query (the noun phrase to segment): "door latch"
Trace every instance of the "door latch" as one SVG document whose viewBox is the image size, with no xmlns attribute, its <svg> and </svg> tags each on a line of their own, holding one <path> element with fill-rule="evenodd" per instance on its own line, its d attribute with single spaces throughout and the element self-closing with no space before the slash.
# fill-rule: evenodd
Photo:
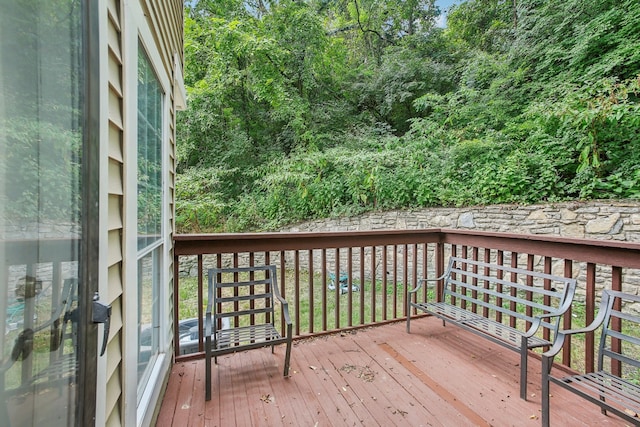
<svg viewBox="0 0 640 427">
<path fill-rule="evenodd" d="M 104 329 L 102 346 L 100 356 L 104 355 L 106 349 L 109 333 L 111 310 L 112 310 L 111 305 L 107 305 L 99 301 L 99 293 L 97 292 L 93 296 L 92 319 L 93 323 L 100 323 L 104 324 Z"/>
</svg>

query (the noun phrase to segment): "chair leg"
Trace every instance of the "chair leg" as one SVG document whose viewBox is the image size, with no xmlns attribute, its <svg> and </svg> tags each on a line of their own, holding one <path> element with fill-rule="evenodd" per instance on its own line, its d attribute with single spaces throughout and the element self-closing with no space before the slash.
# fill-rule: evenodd
<svg viewBox="0 0 640 427">
<path fill-rule="evenodd" d="M 289 373 L 290 359 L 292 340 L 292 325 L 288 323 L 287 327 L 287 331 L 286 338 L 287 336 L 286 347 L 285 361 L 284 368 L 284 377 L 288 377 Z"/>
<path fill-rule="evenodd" d="M 543 356 L 542 359 L 542 391 L 541 389 L 542 397 L 541 396 L 542 403 L 541 407 L 542 413 L 542 427 L 549 427 L 550 422 L 549 405 L 550 407 L 549 397 L 549 378 L 552 360 L 547 357 Z"/>
<path fill-rule="evenodd" d="M 290 361 L 291 345 L 291 341 L 288 341 L 286 345 L 286 350 L 284 368 L 284 375 L 286 378 L 289 374 Z"/>
</svg>

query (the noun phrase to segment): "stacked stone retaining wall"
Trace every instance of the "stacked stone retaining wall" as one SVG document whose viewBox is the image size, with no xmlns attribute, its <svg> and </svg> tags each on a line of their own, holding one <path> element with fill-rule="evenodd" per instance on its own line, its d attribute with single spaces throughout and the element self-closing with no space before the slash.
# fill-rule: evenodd
<svg viewBox="0 0 640 427">
<path fill-rule="evenodd" d="M 496 205 L 480 207 L 444 208 L 428 208 L 417 210 L 378 212 L 373 212 L 358 216 L 310 221 L 283 228 L 279 231 L 313 232 L 318 231 L 346 231 L 388 229 L 410 229 L 447 228 L 516 233 L 636 242 L 640 242 L 640 201 L 606 201 L 574 202 L 522 206 L 518 205 Z"/>
</svg>

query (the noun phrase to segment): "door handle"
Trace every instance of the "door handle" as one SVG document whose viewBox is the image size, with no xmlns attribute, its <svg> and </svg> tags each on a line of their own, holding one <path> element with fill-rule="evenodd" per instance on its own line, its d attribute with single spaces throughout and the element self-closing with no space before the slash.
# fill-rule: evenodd
<svg viewBox="0 0 640 427">
<path fill-rule="evenodd" d="M 100 356 L 104 355 L 106 349 L 109 333 L 111 310 L 112 310 L 111 305 L 107 305 L 99 301 L 99 295 L 97 291 L 94 295 L 93 300 L 92 321 L 97 324 L 100 323 L 104 324 L 104 329 L 102 346 Z"/>
</svg>

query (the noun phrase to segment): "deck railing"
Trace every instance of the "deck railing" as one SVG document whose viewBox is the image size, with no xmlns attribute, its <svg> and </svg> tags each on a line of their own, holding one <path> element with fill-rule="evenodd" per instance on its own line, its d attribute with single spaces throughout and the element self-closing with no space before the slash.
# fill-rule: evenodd
<svg viewBox="0 0 640 427">
<path fill-rule="evenodd" d="M 442 273 L 448 256 L 452 255 L 504 264 L 578 279 L 578 291 L 572 311 L 564 317 L 564 328 L 589 323 L 594 318 L 600 292 L 603 288 L 617 290 L 640 290 L 640 244 L 610 241 L 443 229 L 405 230 L 307 233 L 274 233 L 178 235 L 174 239 L 174 303 L 175 347 L 176 361 L 203 356 L 203 313 L 206 293 L 207 269 L 212 267 L 274 264 L 278 266 L 280 292 L 288 300 L 296 337 L 305 337 L 402 320 L 406 317 L 406 294 L 422 277 L 437 277 Z M 568 343 L 563 351 L 562 364 L 590 371 L 594 366 L 594 336 L 589 334 L 583 342 Z M 188 317 L 196 319 L 190 335 L 197 338 L 198 347 L 188 354 L 182 354 L 185 341 L 177 324 Z M 418 298 L 427 298 L 423 292 Z"/>
</svg>

